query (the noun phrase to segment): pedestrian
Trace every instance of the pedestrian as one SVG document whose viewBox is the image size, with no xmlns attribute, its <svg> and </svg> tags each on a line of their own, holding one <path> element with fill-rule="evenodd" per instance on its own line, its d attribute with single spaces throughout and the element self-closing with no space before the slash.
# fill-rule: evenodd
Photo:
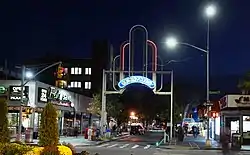
<svg viewBox="0 0 250 155">
<path fill-rule="evenodd" d="M 77 139 L 78 136 L 78 127 L 75 127 L 74 130 L 74 134 Z"/>
<path fill-rule="evenodd" d="M 183 142 L 184 138 L 184 131 L 182 127 L 180 125 L 178 128 L 178 140 L 182 142 Z"/>
<path fill-rule="evenodd" d="M 229 142 L 230 144 L 230 131 L 227 127 L 224 131 L 224 132 L 221 137 L 221 141 L 222 151 L 223 155 L 229 155 L 230 153 Z"/>
<path fill-rule="evenodd" d="M 198 134 L 198 128 L 196 126 L 192 126 L 192 130 L 194 138 L 196 138 Z"/>
</svg>

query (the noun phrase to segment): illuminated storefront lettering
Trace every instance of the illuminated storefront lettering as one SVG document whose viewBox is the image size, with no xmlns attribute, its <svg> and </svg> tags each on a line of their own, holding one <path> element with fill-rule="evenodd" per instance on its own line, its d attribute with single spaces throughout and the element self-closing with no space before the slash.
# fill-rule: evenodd
<svg viewBox="0 0 250 155">
<path fill-rule="evenodd" d="M 147 86 L 152 89 L 154 89 L 156 86 L 155 82 L 148 78 L 141 76 L 131 76 L 126 78 L 125 78 L 121 80 L 118 84 L 119 88 L 121 88 L 121 89 L 126 87 L 126 86 L 130 84 L 137 83 L 143 84 Z"/>
</svg>

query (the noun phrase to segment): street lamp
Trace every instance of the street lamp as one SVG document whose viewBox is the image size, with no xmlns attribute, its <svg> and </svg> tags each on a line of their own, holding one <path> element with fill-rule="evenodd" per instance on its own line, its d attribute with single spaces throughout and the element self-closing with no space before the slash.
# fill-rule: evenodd
<svg viewBox="0 0 250 155">
<path fill-rule="evenodd" d="M 207 112 L 208 112 L 210 108 L 209 107 L 211 106 L 209 96 L 209 89 L 210 91 L 209 85 L 210 87 L 209 81 L 210 83 L 209 78 L 210 74 L 209 67 L 209 55 L 210 51 L 209 50 L 210 32 L 210 24 L 209 20 L 213 17 L 215 16 L 216 12 L 216 7 L 213 5 L 209 5 L 205 7 L 205 13 L 208 20 L 207 21 L 207 39 L 206 49 L 203 49 L 191 44 L 182 42 L 178 42 L 176 38 L 172 37 L 167 39 L 166 41 L 166 45 L 170 48 L 174 48 L 179 44 L 188 46 L 192 48 L 194 48 L 202 52 L 206 53 L 207 57 L 206 64 L 207 62 L 206 69 L 207 73 L 206 84 L 207 88 L 206 93 L 206 100 Z M 211 142 L 209 138 L 209 118 L 207 119 L 208 123 L 207 130 L 207 135 L 206 144 L 207 146 L 211 146 Z"/>
<path fill-rule="evenodd" d="M 61 62 L 57 62 L 55 63 L 54 63 L 46 67 L 35 74 L 34 75 L 30 72 L 26 72 L 26 67 L 24 65 L 20 68 L 22 68 L 21 79 L 21 86 L 20 84 L 21 90 L 21 97 L 20 101 L 19 116 L 19 120 L 18 131 L 17 138 L 16 136 L 17 141 L 20 141 L 22 138 L 22 116 L 23 118 L 22 114 L 24 102 L 24 88 L 26 84 L 38 75 L 48 69 L 57 65 L 61 65 L 63 63 Z M 27 77 L 27 79 L 29 80 L 25 81 Z"/>
<path fill-rule="evenodd" d="M 131 112 L 130 115 L 131 116 L 135 116 L 135 112 Z"/>
<path fill-rule="evenodd" d="M 211 4 L 212 5 L 208 5 L 205 9 L 205 13 L 208 18 L 210 18 L 214 16 L 215 16 L 216 12 L 216 7 L 215 6 Z"/>
<path fill-rule="evenodd" d="M 25 74 L 26 78 L 30 79 L 33 78 L 33 73 L 31 71 L 27 71 Z"/>
<path fill-rule="evenodd" d="M 167 39 L 166 42 L 167 46 L 170 48 L 175 48 L 176 47 L 178 43 L 176 38 L 172 37 L 171 37 Z"/>
</svg>

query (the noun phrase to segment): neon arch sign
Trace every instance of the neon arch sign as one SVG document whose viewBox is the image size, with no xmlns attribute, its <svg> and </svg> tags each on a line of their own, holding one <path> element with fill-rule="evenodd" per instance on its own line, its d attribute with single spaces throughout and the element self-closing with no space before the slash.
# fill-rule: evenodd
<svg viewBox="0 0 250 155">
<path fill-rule="evenodd" d="M 118 83 L 118 87 L 122 89 L 129 85 L 129 84 L 138 83 L 143 84 L 152 89 L 154 89 L 156 86 L 155 82 L 148 78 L 143 76 L 130 76 L 128 77 L 123 79 Z"/>
</svg>

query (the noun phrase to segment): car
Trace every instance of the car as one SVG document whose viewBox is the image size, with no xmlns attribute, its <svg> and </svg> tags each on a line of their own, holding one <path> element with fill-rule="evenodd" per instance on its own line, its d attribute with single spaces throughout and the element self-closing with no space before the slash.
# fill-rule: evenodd
<svg viewBox="0 0 250 155">
<path fill-rule="evenodd" d="M 138 135 L 136 134 L 140 135 L 144 135 L 145 133 L 145 129 L 141 124 L 137 123 L 133 124 L 131 124 L 130 129 L 130 135 Z"/>
</svg>

